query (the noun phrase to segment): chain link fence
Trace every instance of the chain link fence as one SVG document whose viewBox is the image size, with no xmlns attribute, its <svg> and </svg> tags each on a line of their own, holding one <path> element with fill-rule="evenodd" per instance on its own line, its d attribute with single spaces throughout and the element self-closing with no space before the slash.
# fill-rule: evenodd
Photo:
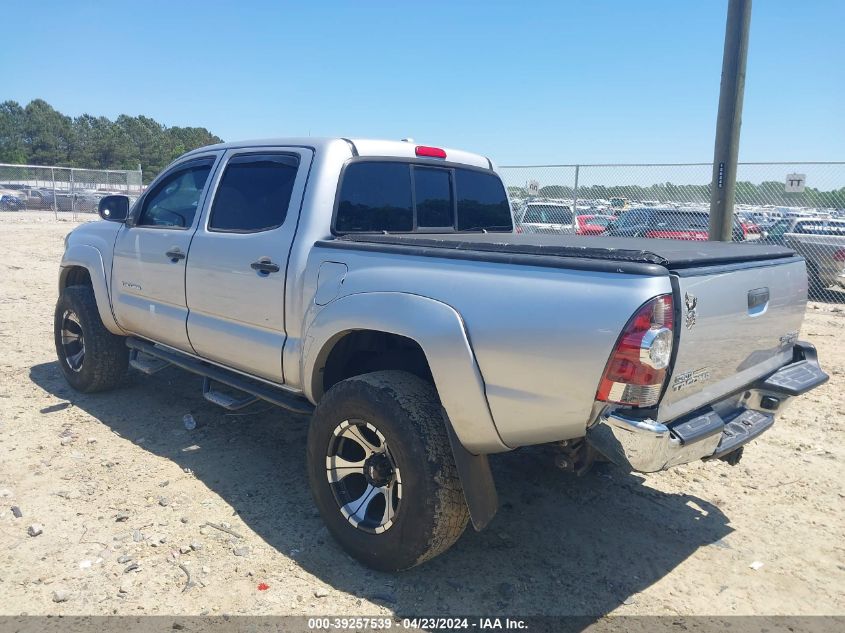
<svg viewBox="0 0 845 633">
<path fill-rule="evenodd" d="M 506 165 L 500 169 L 513 205 L 517 230 L 526 233 L 573 233 L 587 237 L 605 234 L 670 239 L 707 240 L 712 163 L 680 164 Z M 738 167 L 733 240 L 747 244 L 775 244 L 788 246 L 806 258 L 811 297 L 845 303 L 845 162 L 805 162 L 801 163 L 740 163 Z M 136 197 L 143 191 L 141 170 L 95 170 L 60 167 L 0 164 L 0 211 L 31 210 L 95 214 L 100 198 L 114 192 Z"/>
<path fill-rule="evenodd" d="M 632 236 L 661 239 L 707 240 L 713 163 L 679 164 L 524 165 L 500 167 L 512 203 L 517 230 L 524 233 L 574 233 L 587 238 L 598 235 Z M 776 244 L 791 248 L 806 258 L 811 298 L 845 303 L 845 162 L 804 162 L 800 163 L 739 163 L 737 175 L 735 217 L 732 234 L 734 240 L 752 246 L 756 244 Z"/>
<path fill-rule="evenodd" d="M 0 164 L 0 211 L 14 211 L 27 210 L 80 213 L 96 213 L 99 199 L 108 194 L 124 194 L 133 198 L 138 196 L 142 189 L 142 170 L 105 170 L 83 169 L 65 167 Z"/>
</svg>

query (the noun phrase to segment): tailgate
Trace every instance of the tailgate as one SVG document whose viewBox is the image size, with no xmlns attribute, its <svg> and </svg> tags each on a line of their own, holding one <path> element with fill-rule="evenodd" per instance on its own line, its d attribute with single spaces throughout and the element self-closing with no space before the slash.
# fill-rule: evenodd
<svg viewBox="0 0 845 633">
<path fill-rule="evenodd" d="M 658 413 L 658 421 L 669 421 L 739 390 L 761 377 L 771 373 L 792 360 L 792 347 L 803 321 L 807 295 L 807 279 L 804 259 L 795 257 L 756 264 L 732 265 L 674 271 L 672 275 L 678 318 L 675 328 L 677 335 L 676 357 Z"/>
</svg>

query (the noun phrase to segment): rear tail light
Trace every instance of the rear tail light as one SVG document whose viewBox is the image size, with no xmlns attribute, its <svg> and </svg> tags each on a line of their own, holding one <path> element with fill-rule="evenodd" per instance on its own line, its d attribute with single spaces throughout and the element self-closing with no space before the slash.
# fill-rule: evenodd
<svg viewBox="0 0 845 633">
<path fill-rule="evenodd" d="M 845 249 L 840 248 L 834 253 L 833 257 L 834 261 L 841 262 L 845 262 Z"/>
<path fill-rule="evenodd" d="M 445 159 L 447 156 L 445 150 L 439 148 L 427 146 L 417 146 L 415 151 L 417 156 L 426 157 L 441 158 Z"/>
<path fill-rule="evenodd" d="M 520 226 L 516 226 L 515 231 L 516 233 L 521 234 L 523 233 L 523 228 Z"/>
<path fill-rule="evenodd" d="M 673 304 L 671 293 L 654 298 L 641 307 L 626 325 L 608 361 L 595 398 L 600 401 L 643 407 L 653 406 L 658 402 L 671 356 L 673 343 Z"/>
</svg>

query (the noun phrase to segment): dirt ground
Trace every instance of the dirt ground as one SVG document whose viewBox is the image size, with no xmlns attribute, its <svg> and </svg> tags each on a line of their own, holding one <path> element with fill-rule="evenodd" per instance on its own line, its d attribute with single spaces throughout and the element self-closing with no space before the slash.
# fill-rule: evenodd
<svg viewBox="0 0 845 633">
<path fill-rule="evenodd" d="M 772 430 L 748 447 L 739 466 L 700 463 L 649 476 L 628 474 L 606 465 L 579 479 L 556 470 L 547 450 L 524 450 L 491 458 L 500 494 L 500 513 L 486 532 L 468 531 L 451 551 L 424 566 L 401 574 L 373 573 L 348 557 L 329 537 L 311 502 L 304 465 L 306 421 L 260 405 L 234 416 L 202 400 L 199 378 L 170 368 L 150 377 L 134 375 L 116 392 L 87 396 L 69 390 L 56 364 L 51 328 L 63 236 L 76 225 L 68 218 L 54 219 L 51 214 L 0 213 L 0 520 L 0 614 L 336 614 L 340 615 L 561 614 L 845 614 L 845 344 L 845 310 L 836 304 L 810 304 L 801 336 L 816 344 L 831 382 L 792 404 Z M 186 431 L 181 419 L 190 412 L 202 426 Z M 28 536 L 27 529 L 36 522 L 44 528 L 39 536 Z M 238 535 L 203 525 L 210 521 Z"/>
</svg>

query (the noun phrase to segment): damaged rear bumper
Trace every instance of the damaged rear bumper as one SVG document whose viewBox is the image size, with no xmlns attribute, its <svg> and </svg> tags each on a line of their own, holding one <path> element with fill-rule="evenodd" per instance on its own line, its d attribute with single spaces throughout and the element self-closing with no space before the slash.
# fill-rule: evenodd
<svg viewBox="0 0 845 633">
<path fill-rule="evenodd" d="M 794 361 L 748 387 L 741 395 L 728 398 L 730 406 L 725 407 L 725 402 L 713 404 L 664 425 L 646 417 L 637 417 L 633 410 L 607 408 L 587 431 L 587 441 L 596 450 L 621 467 L 638 472 L 655 472 L 674 466 L 702 459 L 718 458 L 733 452 L 771 427 L 777 414 L 783 411 L 790 399 L 820 386 L 828 380 L 828 375 L 819 367 L 815 348 L 807 343 L 796 343 Z"/>
</svg>

